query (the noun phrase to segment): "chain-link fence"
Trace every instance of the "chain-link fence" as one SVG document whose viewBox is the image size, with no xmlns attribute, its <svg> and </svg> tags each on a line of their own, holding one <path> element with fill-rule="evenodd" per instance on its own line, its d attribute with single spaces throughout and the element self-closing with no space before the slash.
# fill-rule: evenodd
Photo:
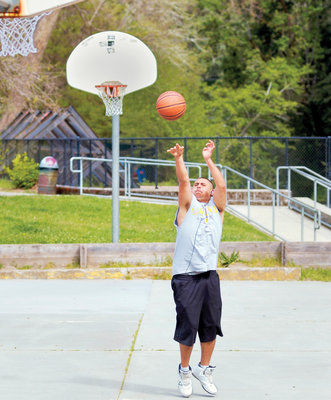
<svg viewBox="0 0 331 400">
<path fill-rule="evenodd" d="M 277 166 L 300 165 L 305 166 L 330 179 L 331 175 L 331 137 L 293 137 L 285 138 L 263 137 L 215 137 L 211 138 L 215 143 L 214 159 L 216 163 L 226 165 L 271 187 L 276 187 L 276 170 Z M 28 140 L 3 140 L 1 144 L 4 157 L 3 165 L 9 166 L 16 154 L 25 152 L 38 163 L 45 156 L 51 155 L 57 159 L 59 166 L 59 174 L 58 185 L 79 186 L 78 176 L 71 173 L 69 166 L 70 157 L 77 156 L 111 158 L 111 139 L 50 139 L 38 140 L 30 139 Z M 189 137 L 153 138 L 120 138 L 120 156 L 157 159 L 173 159 L 167 150 L 178 142 L 185 147 L 184 155 L 185 161 L 196 162 L 203 162 L 201 151 L 209 138 L 201 137 L 194 138 Z M 133 169 L 134 180 L 137 184 L 148 183 L 155 185 L 176 185 L 177 181 L 173 167 L 160 169 L 154 166 L 137 164 Z M 89 162 L 85 168 L 84 177 L 84 184 L 88 186 L 111 187 L 111 170 L 109 165 Z M 311 186 L 298 176 L 292 182 L 292 190 L 295 196 L 311 196 Z M 234 178 L 227 184 L 231 189 L 241 188 L 242 183 Z M 282 174 L 279 187 L 284 188 L 287 183 L 286 174 Z"/>
</svg>

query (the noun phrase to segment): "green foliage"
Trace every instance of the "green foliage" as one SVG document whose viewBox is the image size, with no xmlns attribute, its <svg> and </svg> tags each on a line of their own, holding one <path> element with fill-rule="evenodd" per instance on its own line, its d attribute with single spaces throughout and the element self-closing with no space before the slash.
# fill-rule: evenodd
<svg viewBox="0 0 331 400">
<path fill-rule="evenodd" d="M 330 29 L 328 23 L 327 1 L 317 0 L 309 2 L 293 1 L 289 2 L 266 0 L 259 2 L 232 0 L 234 1 L 197 0 L 195 27 L 200 32 L 199 50 L 200 59 L 204 70 L 202 77 L 208 85 L 206 91 L 212 98 L 211 114 L 214 120 L 221 121 L 221 134 L 272 135 L 288 136 L 293 133 L 301 136 L 304 129 L 310 135 L 321 121 L 330 122 L 330 115 L 327 111 L 325 92 L 326 75 L 321 68 L 323 64 L 326 68 Z M 315 93 L 315 98 L 326 112 L 320 114 L 320 118 L 316 118 L 319 109 L 307 108 L 307 96 L 310 92 Z M 318 79 L 325 80 L 323 87 L 318 84 Z M 302 115 L 306 116 L 307 121 L 302 119 Z"/>
<path fill-rule="evenodd" d="M 39 173 L 38 168 L 38 164 L 32 159 L 28 157 L 26 153 L 21 154 L 17 154 L 15 158 L 13 159 L 12 164 L 13 164 L 12 168 L 6 167 L 5 171 L 9 176 L 11 180 L 16 188 L 23 188 L 28 189 L 35 185 L 38 179 Z"/>
<path fill-rule="evenodd" d="M 239 252 L 237 251 L 238 252 L 233 251 L 230 256 L 228 256 L 223 252 L 220 253 L 219 258 L 219 262 L 221 265 L 221 267 L 227 268 L 231 264 L 237 261 L 239 261 Z"/>
</svg>

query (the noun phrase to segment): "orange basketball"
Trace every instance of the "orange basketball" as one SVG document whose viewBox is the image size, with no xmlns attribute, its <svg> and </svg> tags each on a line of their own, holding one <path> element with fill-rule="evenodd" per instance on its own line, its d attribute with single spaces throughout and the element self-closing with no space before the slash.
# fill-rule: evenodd
<svg viewBox="0 0 331 400">
<path fill-rule="evenodd" d="M 166 91 L 159 96 L 156 102 L 156 108 L 160 116 L 165 119 L 170 120 L 175 120 L 183 116 L 186 110 L 186 104 L 185 100 L 183 96 L 177 92 L 173 91 Z"/>
</svg>

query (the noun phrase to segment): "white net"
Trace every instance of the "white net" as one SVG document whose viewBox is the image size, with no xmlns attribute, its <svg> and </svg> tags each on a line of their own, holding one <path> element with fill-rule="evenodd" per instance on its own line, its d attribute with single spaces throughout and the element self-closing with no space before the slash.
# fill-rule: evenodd
<svg viewBox="0 0 331 400">
<path fill-rule="evenodd" d="M 105 105 L 106 109 L 105 115 L 108 116 L 121 115 L 123 112 L 122 108 L 126 85 L 123 85 L 118 82 L 106 82 L 101 85 L 96 86 L 99 92 L 98 93 Z"/>
<path fill-rule="evenodd" d="M 26 57 L 28 54 L 37 52 L 37 48 L 34 47 L 33 37 L 38 21 L 44 16 L 51 13 L 43 13 L 30 18 L 0 18 L 0 41 L 1 43 L 0 56 L 14 56 L 18 54 Z"/>
</svg>

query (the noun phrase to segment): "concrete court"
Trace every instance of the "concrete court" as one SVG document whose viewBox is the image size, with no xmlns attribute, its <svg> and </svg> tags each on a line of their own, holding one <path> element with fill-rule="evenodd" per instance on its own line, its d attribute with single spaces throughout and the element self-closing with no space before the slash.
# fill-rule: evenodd
<svg viewBox="0 0 331 400">
<path fill-rule="evenodd" d="M 134 280 L 53 280 L 1 280 L 0 285 L 0 399 L 9 400 L 147 400 L 180 398 L 177 392 L 178 345 L 172 340 L 175 320 L 174 308 L 169 281 Z M 217 398 L 228 400 L 297 399 L 322 400 L 330 399 L 331 389 L 331 284 L 323 282 L 222 281 L 222 285 L 224 338 L 218 340 L 212 362 L 217 366 L 214 376 L 220 390 Z M 208 397 L 195 379 L 192 399 L 204 399 Z M 192 363 L 199 360 L 198 345 L 192 356 Z M 126 377 L 124 371 L 130 360 Z"/>
</svg>

